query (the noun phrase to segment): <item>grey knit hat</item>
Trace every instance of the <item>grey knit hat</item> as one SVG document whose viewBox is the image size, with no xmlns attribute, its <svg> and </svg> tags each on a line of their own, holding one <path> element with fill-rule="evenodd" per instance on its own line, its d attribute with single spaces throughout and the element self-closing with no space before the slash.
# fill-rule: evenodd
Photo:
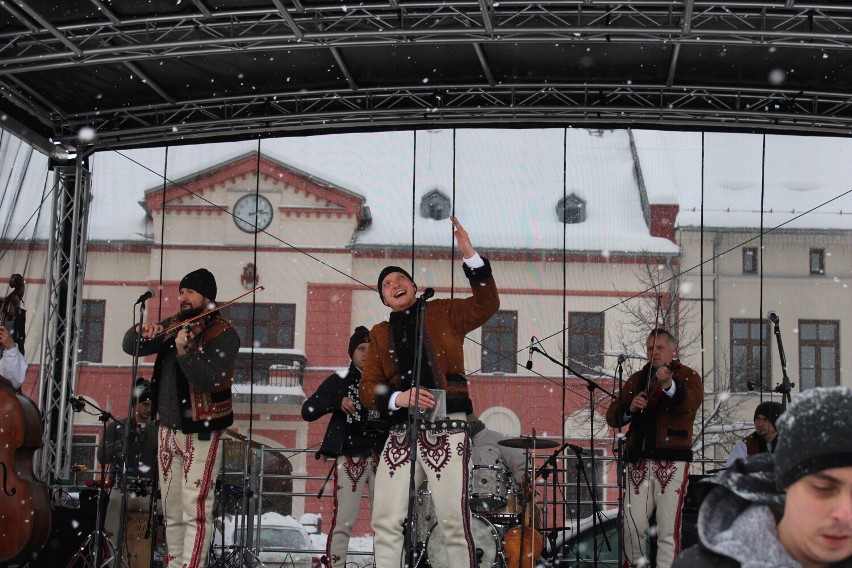
<svg viewBox="0 0 852 568">
<path fill-rule="evenodd" d="M 777 482 L 780 488 L 784 489 L 803 477 L 826 469 L 852 466 L 852 446 L 849 442 L 849 434 L 852 429 L 852 389 L 844 387 L 810 389 L 799 395 L 777 421 L 778 442 L 774 455 Z"/>
</svg>

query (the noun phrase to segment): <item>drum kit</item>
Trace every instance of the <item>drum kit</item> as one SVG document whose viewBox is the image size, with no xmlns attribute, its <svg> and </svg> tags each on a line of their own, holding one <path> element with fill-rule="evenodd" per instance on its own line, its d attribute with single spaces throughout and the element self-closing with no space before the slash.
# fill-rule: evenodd
<svg viewBox="0 0 852 568">
<path fill-rule="evenodd" d="M 475 465 L 472 471 L 468 501 L 471 512 L 471 529 L 479 568 L 519 568 L 520 551 L 524 548 L 528 551 L 522 555 L 531 559 L 524 563 L 524 568 L 534 565 L 541 551 L 543 538 L 537 533 L 535 524 L 539 522 L 538 515 L 529 515 L 534 505 L 528 497 L 527 491 L 503 465 L 499 463 L 495 465 Z M 445 540 L 436 516 L 431 494 L 425 482 L 418 491 L 415 532 L 420 550 L 426 553 L 424 557 L 430 568 L 447 568 L 449 564 L 446 551 Z M 527 479 L 532 479 L 532 451 L 557 447 L 558 443 L 550 439 L 537 438 L 533 435 L 507 439 L 497 442 L 501 446 L 526 450 Z M 525 538 L 521 533 L 529 533 Z"/>
</svg>

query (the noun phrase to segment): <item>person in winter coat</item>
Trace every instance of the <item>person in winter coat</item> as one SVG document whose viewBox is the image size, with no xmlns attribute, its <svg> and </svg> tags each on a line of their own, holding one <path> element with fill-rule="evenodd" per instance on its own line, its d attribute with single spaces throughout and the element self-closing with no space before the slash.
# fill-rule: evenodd
<svg viewBox="0 0 852 568">
<path fill-rule="evenodd" d="M 852 388 L 835 387 L 810 389 L 796 398 L 777 423 L 778 443 L 774 454 L 764 452 L 736 462 L 726 472 L 710 481 L 712 489 L 702 503 L 698 519 L 699 544 L 684 551 L 674 564 L 674 568 L 754 568 L 761 567 L 804 568 L 852 568 L 852 446 L 848 439 L 852 421 Z"/>
<path fill-rule="evenodd" d="M 725 467 L 730 467 L 738 459 L 744 459 L 748 456 L 763 452 L 773 453 L 777 442 L 777 436 L 776 423 L 783 411 L 783 407 L 780 403 L 772 401 L 764 401 L 756 407 L 754 417 L 755 431 L 735 444 Z"/>
<path fill-rule="evenodd" d="M 606 422 L 615 429 L 628 425 L 625 459 L 627 467 L 622 534 L 625 554 L 630 566 L 639 566 L 649 556 L 646 547 L 646 534 L 650 527 L 650 518 L 656 511 L 657 568 L 669 568 L 680 550 L 682 509 L 686 493 L 690 463 L 693 457 L 692 448 L 693 421 L 703 398 L 702 380 L 697 373 L 676 359 L 677 352 L 675 340 L 668 331 L 659 328 L 652 331 L 646 339 L 648 363 L 626 381 L 618 397 L 609 405 Z"/>
<path fill-rule="evenodd" d="M 331 414 L 324 438 L 316 457 L 325 457 L 335 460 L 336 464 L 333 470 L 334 501 L 335 505 L 324 561 L 327 566 L 342 567 L 346 565 L 349 539 L 351 530 L 356 521 L 365 485 L 369 487 L 368 495 L 371 511 L 375 491 L 374 483 L 379 454 L 387 437 L 387 430 L 382 428 L 378 413 L 363 406 L 358 395 L 359 383 L 369 343 L 369 332 L 366 327 L 358 326 L 350 338 L 348 350 L 351 362 L 345 373 L 332 373 L 302 406 L 302 418 L 307 421 L 314 421 L 326 415 Z"/>
</svg>

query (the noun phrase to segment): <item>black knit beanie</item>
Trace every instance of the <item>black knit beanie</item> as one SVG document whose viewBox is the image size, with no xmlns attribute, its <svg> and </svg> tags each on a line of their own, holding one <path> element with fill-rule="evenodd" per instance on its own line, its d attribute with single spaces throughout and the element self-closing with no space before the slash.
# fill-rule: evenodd
<svg viewBox="0 0 852 568">
<path fill-rule="evenodd" d="M 783 407 L 781 403 L 770 401 L 764 401 L 757 406 L 755 410 L 754 417 L 755 419 L 759 414 L 765 417 L 772 423 L 773 427 L 776 427 L 776 422 L 783 412 Z"/>
<path fill-rule="evenodd" d="M 354 352 L 358 346 L 364 343 L 369 343 L 370 340 L 369 335 L 369 330 L 363 326 L 357 326 L 349 341 L 348 352 L 350 359 L 352 359 Z"/>
<path fill-rule="evenodd" d="M 383 281 L 389 274 L 396 273 L 401 273 L 405 275 L 410 280 L 414 283 L 414 280 L 408 272 L 402 268 L 397 266 L 386 266 L 380 273 L 377 284 L 377 288 L 381 299 L 383 304 L 387 305 L 384 300 L 382 296 L 382 285 Z M 415 287 L 416 289 L 416 282 Z"/>
<path fill-rule="evenodd" d="M 179 289 L 187 288 L 197 292 L 212 302 L 216 302 L 217 288 L 215 278 L 211 272 L 204 268 L 200 268 L 184 276 L 179 285 Z"/>
<path fill-rule="evenodd" d="M 134 406 L 141 402 L 146 402 L 151 400 L 151 392 L 150 383 L 143 378 L 137 378 L 132 395 Z"/>
<path fill-rule="evenodd" d="M 852 446 L 847 438 L 852 427 L 852 389 L 843 387 L 809 389 L 797 397 L 777 421 L 778 441 L 774 456 L 778 487 L 785 489 L 802 477 L 827 469 L 852 466 Z"/>
</svg>

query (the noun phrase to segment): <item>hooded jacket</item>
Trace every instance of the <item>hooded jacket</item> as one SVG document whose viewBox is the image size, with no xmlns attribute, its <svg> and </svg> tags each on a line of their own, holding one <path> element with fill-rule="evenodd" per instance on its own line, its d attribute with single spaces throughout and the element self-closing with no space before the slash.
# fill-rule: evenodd
<svg viewBox="0 0 852 568">
<path fill-rule="evenodd" d="M 801 564 L 792 558 L 777 538 L 777 524 L 783 513 L 784 503 L 784 493 L 777 488 L 774 472 L 773 455 L 764 452 L 746 460 L 739 460 L 723 474 L 702 483 L 704 491 L 709 491 L 699 511 L 698 522 L 699 543 L 683 552 L 673 564 L 673 568 L 801 568 Z M 836 564 L 836 568 L 852 568 L 852 557 Z"/>
</svg>

